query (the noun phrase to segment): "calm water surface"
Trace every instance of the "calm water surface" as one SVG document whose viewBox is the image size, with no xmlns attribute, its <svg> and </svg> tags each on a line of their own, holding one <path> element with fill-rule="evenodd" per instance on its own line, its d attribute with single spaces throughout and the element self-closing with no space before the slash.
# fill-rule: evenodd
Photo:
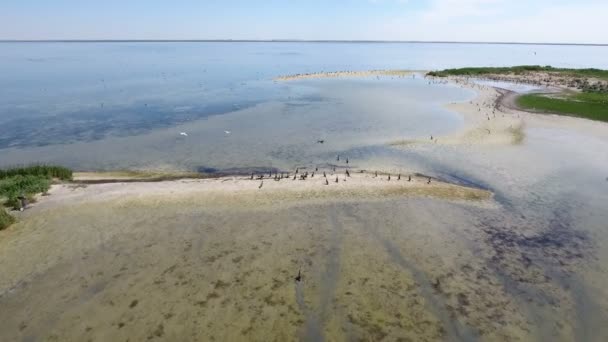
<svg viewBox="0 0 608 342">
<path fill-rule="evenodd" d="M 420 79 L 402 82 L 318 82 L 275 83 L 272 78 L 287 74 L 342 70 L 397 69 L 423 70 L 462 66 L 534 64 L 574 67 L 608 67 L 608 47 L 446 44 L 185 43 L 2 43 L 0 47 L 0 140 L 0 166 L 37 162 L 57 162 L 79 169 L 141 168 L 171 167 L 192 169 L 202 165 L 213 168 L 281 165 L 290 167 L 304 157 L 309 148 L 299 149 L 301 143 L 324 139 L 333 144 L 324 151 L 335 152 L 341 148 L 368 145 L 381 134 L 388 138 L 398 135 L 405 137 L 440 133 L 458 128 L 459 116 L 441 110 L 439 105 L 454 101 L 469 99 L 473 94 L 450 87 L 430 87 Z M 189 135 L 187 141 L 176 141 L 180 133 L 175 131 L 161 138 L 155 135 L 177 126 L 183 131 L 191 130 L 189 123 L 204 130 L 200 135 Z M 237 147 L 245 141 L 267 145 L 271 136 L 273 145 L 244 153 Z M 215 156 L 220 148 L 226 157 Z M 226 130 L 231 132 L 230 141 L 224 135 Z"/>
<path fill-rule="evenodd" d="M 608 337 L 608 268 L 608 230 L 608 141 L 561 128 L 530 128 L 523 144 L 503 147 L 424 146 L 397 150 L 386 145 L 393 140 L 445 134 L 462 126 L 461 116 L 443 109 L 445 104 L 473 99 L 475 93 L 450 85 L 429 84 L 422 77 L 313 80 L 276 83 L 272 78 L 286 74 L 341 70 L 398 69 L 416 70 L 485 65 L 500 66 L 524 64 L 608 68 L 608 47 L 506 45 L 426 44 L 200 43 L 4 44 L 0 46 L 0 166 L 37 162 L 61 163 L 78 169 L 150 169 L 211 170 L 270 167 L 288 170 L 296 166 L 331 165 L 338 154 L 350 157 L 351 166 L 405 172 L 414 171 L 490 189 L 496 194 L 496 208 L 488 209 L 428 200 L 401 200 L 382 205 L 337 206 L 332 215 L 372 233 L 395 262 L 413 275 L 425 299 L 436 306 L 439 318 L 455 340 L 476 340 L 503 324 L 504 336 L 525 336 L 543 340 L 605 341 Z M 430 277 L 434 270 L 413 262 L 420 254 L 446 261 L 462 257 L 458 249 L 449 258 L 439 250 L 413 251 L 436 238 L 416 236 L 433 231 L 447 233 L 488 273 L 471 278 L 468 269 L 446 271 L 446 276 L 469 280 L 458 287 L 467 288 L 480 307 L 493 301 L 485 280 L 508 295 L 513 312 L 504 314 L 505 323 L 496 323 L 488 311 L 467 312 L 468 301 L 458 297 L 461 308 L 443 305 L 456 297 L 441 292 Z M 325 323 L 310 319 L 308 336 L 317 336 Z M 459 315 L 462 326 L 451 327 L 444 311 Z M 333 298 L 337 274 L 324 297 Z M 413 249 L 398 251 L 400 245 L 414 244 Z"/>
</svg>

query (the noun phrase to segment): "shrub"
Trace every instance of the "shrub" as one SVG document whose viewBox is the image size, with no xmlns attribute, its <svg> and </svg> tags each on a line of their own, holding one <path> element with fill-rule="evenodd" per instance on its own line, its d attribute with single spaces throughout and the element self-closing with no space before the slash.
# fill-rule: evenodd
<svg viewBox="0 0 608 342">
<path fill-rule="evenodd" d="M 18 200 L 18 197 L 23 195 L 30 198 L 35 194 L 48 191 L 51 184 L 51 180 L 43 176 L 27 175 L 24 176 L 20 175 L 17 175 L 6 178 L 0 179 L 0 196 L 7 199 L 5 205 L 15 208 L 19 208 L 20 204 Z"/>
<path fill-rule="evenodd" d="M 57 178 L 63 180 L 72 180 L 72 171 L 67 168 L 59 166 L 47 165 L 32 165 L 32 166 L 12 168 L 6 169 L 0 169 L 0 180 L 2 179 L 20 175 L 21 176 L 40 176 L 48 178 Z"/>
<path fill-rule="evenodd" d="M 15 220 L 13 216 L 6 212 L 6 210 L 0 207 L 0 230 L 2 230 L 6 228 L 16 221 Z"/>
</svg>

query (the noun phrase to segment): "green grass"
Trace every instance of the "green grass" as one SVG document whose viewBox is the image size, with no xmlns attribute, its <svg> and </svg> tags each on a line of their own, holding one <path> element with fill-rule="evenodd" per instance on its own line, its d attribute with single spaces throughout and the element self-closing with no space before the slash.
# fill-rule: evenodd
<svg viewBox="0 0 608 342">
<path fill-rule="evenodd" d="M 67 168 L 59 166 L 47 165 L 33 165 L 31 166 L 21 167 L 5 169 L 0 169 L 0 179 L 6 178 L 19 175 L 24 176 L 30 175 L 35 176 L 40 176 L 48 178 L 57 178 L 63 180 L 72 180 L 72 171 Z"/>
<path fill-rule="evenodd" d="M 20 208 L 21 204 L 18 197 L 23 195 L 32 201 L 35 194 L 42 193 L 48 191 L 53 179 L 72 180 L 72 171 L 66 168 L 58 166 L 42 165 L 34 165 L 33 166 L 5 169 L 0 169 L 0 203 L 4 202 L 4 206 L 12 207 L 16 209 Z"/>
<path fill-rule="evenodd" d="M 13 216 L 6 212 L 6 210 L 0 207 L 0 230 L 2 230 L 6 228 L 16 221 L 15 220 Z"/>
<path fill-rule="evenodd" d="M 521 65 L 523 66 L 503 67 L 476 67 L 452 69 L 447 69 L 440 71 L 431 71 L 426 75 L 439 77 L 454 76 L 479 76 L 487 74 L 524 74 L 530 72 L 548 72 L 567 75 L 574 77 L 590 78 L 591 77 L 601 79 L 608 80 L 608 70 L 604 70 L 591 68 L 584 69 L 557 68 L 550 66 L 528 65 Z"/>
<path fill-rule="evenodd" d="M 46 192 L 50 187 L 51 183 L 51 179 L 43 176 L 28 175 L 24 176 L 20 175 L 0 179 L 0 198 L 5 198 L 6 200 L 5 205 L 12 206 L 10 207 L 18 208 L 19 204 L 18 197 L 22 195 L 31 199 L 34 194 Z"/>
<path fill-rule="evenodd" d="M 555 113 L 591 119 L 594 120 L 608 122 L 608 94 L 604 93 L 575 93 L 577 94 L 567 95 L 559 98 L 551 97 L 541 94 L 528 94 L 518 97 L 517 101 L 517 105 L 525 109 L 530 109 L 536 111 Z"/>
</svg>

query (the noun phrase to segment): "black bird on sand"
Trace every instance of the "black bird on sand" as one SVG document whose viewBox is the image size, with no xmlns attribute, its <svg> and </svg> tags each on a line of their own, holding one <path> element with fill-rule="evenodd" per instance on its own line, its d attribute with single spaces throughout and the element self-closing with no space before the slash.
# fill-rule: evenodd
<svg viewBox="0 0 608 342">
<path fill-rule="evenodd" d="M 350 174 L 348 170 L 346 170 L 346 174 L 349 178 L 350 176 Z"/>
<path fill-rule="evenodd" d="M 388 176 L 388 181 L 392 180 L 391 179 L 390 173 Z"/>
<path fill-rule="evenodd" d="M 408 182 L 411 182 L 411 175 L 409 175 L 408 178 Z"/>
<path fill-rule="evenodd" d="M 337 184 L 339 182 L 338 177 L 337 175 L 335 181 Z"/>
<path fill-rule="evenodd" d="M 262 180 L 259 186 L 259 189 L 262 188 L 263 184 L 263 182 Z"/>
<path fill-rule="evenodd" d="M 431 182 L 431 177 L 428 177 L 427 185 L 428 184 L 432 183 Z"/>
<path fill-rule="evenodd" d="M 298 274 L 295 278 L 295 281 L 300 282 L 302 278 L 300 269 L 298 272 Z"/>
<path fill-rule="evenodd" d="M 252 171 L 251 175 L 251 179 L 252 181 L 254 177 L 254 173 Z"/>
<path fill-rule="evenodd" d="M 326 179 L 326 172 L 324 170 L 323 175 Z"/>
<path fill-rule="evenodd" d="M 327 178 L 326 181 L 325 185 L 328 185 L 329 184 Z"/>
<path fill-rule="evenodd" d="M 399 173 L 398 175 L 398 180 L 402 179 L 401 178 L 401 175 Z"/>
<path fill-rule="evenodd" d="M 296 180 L 296 174 L 294 174 L 293 180 Z"/>
</svg>

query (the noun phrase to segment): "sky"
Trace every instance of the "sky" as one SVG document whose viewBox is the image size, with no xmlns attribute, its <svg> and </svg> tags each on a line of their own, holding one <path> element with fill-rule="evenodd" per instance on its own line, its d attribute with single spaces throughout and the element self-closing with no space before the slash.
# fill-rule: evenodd
<svg viewBox="0 0 608 342">
<path fill-rule="evenodd" d="M 460 41 L 497 42 L 591 43 L 608 44 L 608 0 L 374 0 L 180 0 L 0 0 L 0 39 L 34 40 L 41 39 L 261 39 L 350 40 Z"/>
</svg>

